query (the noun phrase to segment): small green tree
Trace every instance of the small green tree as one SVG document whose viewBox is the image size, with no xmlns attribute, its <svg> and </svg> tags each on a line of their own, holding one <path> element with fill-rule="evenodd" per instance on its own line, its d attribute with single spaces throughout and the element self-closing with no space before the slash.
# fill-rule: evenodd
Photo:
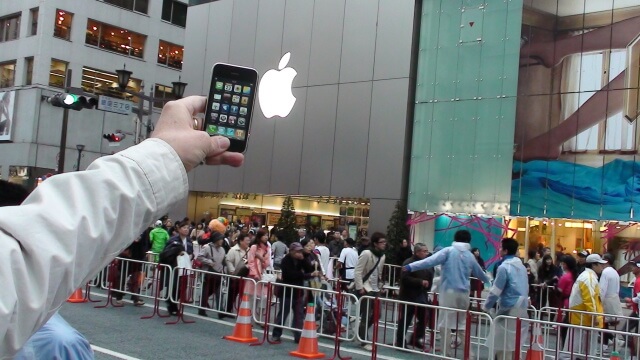
<svg viewBox="0 0 640 360">
<path fill-rule="evenodd" d="M 280 217 L 276 225 L 278 229 L 284 233 L 285 241 L 288 245 L 297 240 L 296 218 L 295 214 L 295 210 L 291 196 L 287 196 L 283 202 Z"/>
<path fill-rule="evenodd" d="M 389 220 L 386 236 L 387 241 L 386 256 L 386 262 L 394 264 L 397 262 L 396 255 L 397 249 L 399 249 L 403 239 L 409 240 L 410 232 L 407 223 L 407 210 L 406 206 L 403 202 L 399 201 L 396 204 L 395 209 Z"/>
</svg>

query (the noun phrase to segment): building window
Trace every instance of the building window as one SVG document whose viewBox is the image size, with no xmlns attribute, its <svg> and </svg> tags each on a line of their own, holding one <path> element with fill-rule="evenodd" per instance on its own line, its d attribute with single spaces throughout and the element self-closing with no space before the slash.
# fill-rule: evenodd
<svg viewBox="0 0 640 360">
<path fill-rule="evenodd" d="M 158 56 L 158 64 L 166 65 L 166 66 L 178 69 L 182 69 L 183 55 L 184 47 L 161 40 L 159 41 Z"/>
<path fill-rule="evenodd" d="M 63 10 L 57 8 L 56 12 L 56 16 L 54 28 L 54 36 L 66 40 L 70 40 L 71 29 L 73 14 Z"/>
<path fill-rule="evenodd" d="M 0 88 L 14 87 L 15 81 L 15 73 L 16 61 L 14 60 L 12 61 L 0 63 Z"/>
<path fill-rule="evenodd" d="M 143 52 L 146 36 L 124 29 L 89 19 L 87 25 L 85 44 L 96 46 L 103 49 L 116 52 L 122 55 L 139 58 L 143 58 Z"/>
<path fill-rule="evenodd" d="M 49 86 L 61 88 L 64 88 L 65 86 L 66 75 L 68 64 L 67 62 L 55 59 L 52 59 L 51 62 L 49 80 Z"/>
<path fill-rule="evenodd" d="M 38 23 L 39 9 L 39 8 L 35 7 L 37 8 L 30 9 L 30 27 L 29 36 L 32 36 L 37 34 Z"/>
<path fill-rule="evenodd" d="M 111 72 L 85 67 L 83 67 L 82 74 L 82 81 L 81 85 L 84 92 L 102 95 L 130 100 L 136 103 L 140 100 L 137 97 L 120 91 L 118 85 L 118 79 L 116 74 Z M 131 78 L 127 86 L 127 90 L 134 92 L 139 92 L 141 89 L 141 85 L 142 81 L 139 79 Z"/>
<path fill-rule="evenodd" d="M 575 112 L 596 93 L 627 68 L 626 62 L 627 50 L 616 50 L 609 52 L 608 50 L 604 52 L 581 53 L 569 56 L 563 60 L 563 85 L 566 89 L 562 93 L 562 114 L 564 120 Z M 563 145 L 563 150 L 567 152 L 606 151 L 632 151 L 637 149 L 636 142 L 636 123 L 630 123 L 624 119 L 622 110 L 614 113 L 608 113 L 605 120 L 578 134 Z"/>
<path fill-rule="evenodd" d="M 163 0 L 162 16 L 160 17 L 164 20 L 181 27 L 186 27 L 187 9 L 187 5 L 183 3 L 177 1 L 171 0 Z"/>
<path fill-rule="evenodd" d="M 25 85 L 32 85 L 33 77 L 33 72 L 34 58 L 32 57 L 29 57 L 25 58 Z"/>
<path fill-rule="evenodd" d="M 17 39 L 19 36 L 20 21 L 21 17 L 20 13 L 0 18 L 0 42 L 3 42 Z"/>
<path fill-rule="evenodd" d="M 172 93 L 172 87 L 167 86 L 159 84 L 155 84 L 154 93 L 154 97 L 156 100 L 153 106 L 157 108 L 162 108 L 168 101 L 175 100 L 175 98 Z"/>
<path fill-rule="evenodd" d="M 148 8 L 149 0 L 102 0 L 106 3 L 114 5 L 128 10 L 146 14 L 148 13 Z"/>
</svg>

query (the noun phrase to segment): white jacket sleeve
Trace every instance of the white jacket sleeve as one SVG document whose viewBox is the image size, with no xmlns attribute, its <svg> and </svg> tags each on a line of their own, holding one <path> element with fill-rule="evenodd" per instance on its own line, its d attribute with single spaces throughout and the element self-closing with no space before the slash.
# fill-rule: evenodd
<svg viewBox="0 0 640 360">
<path fill-rule="evenodd" d="M 161 139 L 151 139 L 111 156 L 107 156 L 94 161 L 85 171 L 61 174 L 46 180 L 19 206 L 0 208 L 0 303 L 0 359 L 10 358 L 57 310 L 74 290 L 87 282 L 125 248 L 150 223 L 169 210 L 176 202 L 186 197 L 188 190 L 187 176 L 183 164 L 173 149 Z"/>
</svg>

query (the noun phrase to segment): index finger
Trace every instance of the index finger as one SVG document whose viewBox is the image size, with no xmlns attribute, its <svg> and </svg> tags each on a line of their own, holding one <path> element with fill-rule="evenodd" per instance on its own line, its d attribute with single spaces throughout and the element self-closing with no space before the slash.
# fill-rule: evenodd
<svg viewBox="0 0 640 360">
<path fill-rule="evenodd" d="M 191 96 L 176 100 L 187 108 L 191 115 L 195 115 L 199 113 L 204 113 L 206 108 L 206 104 L 207 98 L 203 96 Z"/>
</svg>

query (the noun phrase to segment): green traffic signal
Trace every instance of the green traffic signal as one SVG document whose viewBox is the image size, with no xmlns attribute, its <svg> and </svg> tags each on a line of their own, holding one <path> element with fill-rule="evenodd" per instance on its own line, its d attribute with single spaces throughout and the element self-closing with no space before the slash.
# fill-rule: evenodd
<svg viewBox="0 0 640 360">
<path fill-rule="evenodd" d="M 46 100 L 51 104 L 56 107 L 60 107 L 74 110 L 79 111 L 83 109 L 83 108 L 90 109 L 97 107 L 98 101 L 96 98 L 67 93 L 57 93 Z"/>
</svg>

